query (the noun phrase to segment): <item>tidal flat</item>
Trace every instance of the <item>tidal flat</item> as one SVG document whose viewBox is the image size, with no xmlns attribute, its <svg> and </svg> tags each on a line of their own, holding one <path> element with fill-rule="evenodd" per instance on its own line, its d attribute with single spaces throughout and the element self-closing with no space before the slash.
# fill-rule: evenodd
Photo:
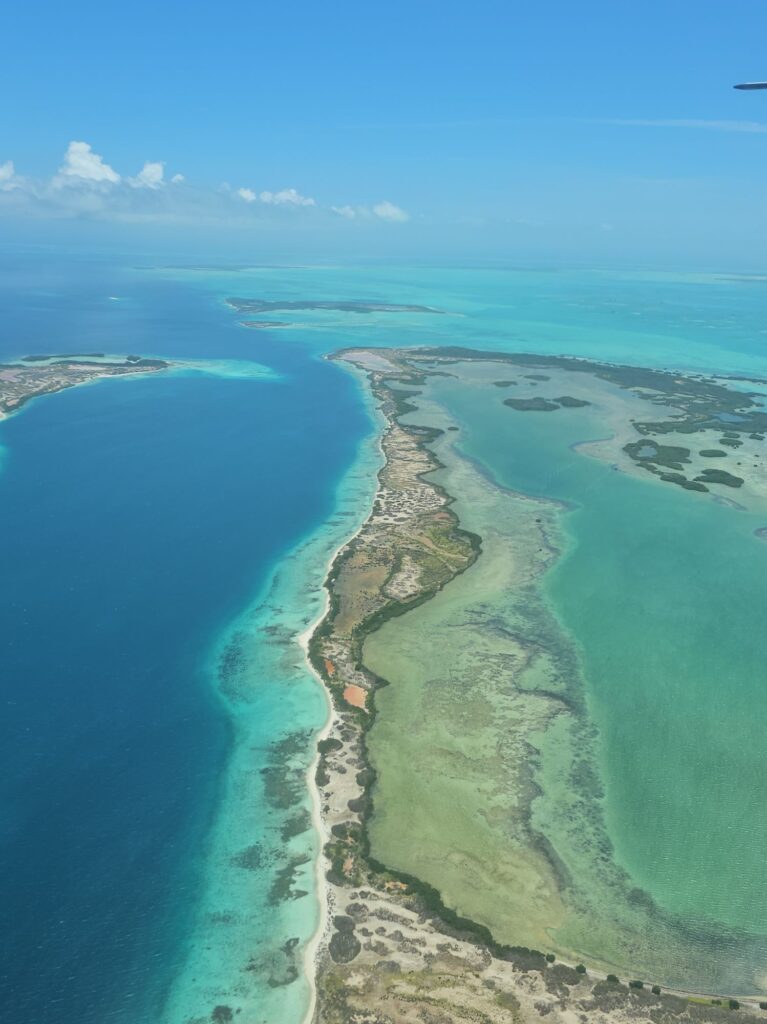
<svg viewBox="0 0 767 1024">
<path fill-rule="evenodd" d="M 434 886 L 450 909 L 489 928 L 497 942 L 531 946 L 683 990 L 748 994 L 764 992 L 767 955 L 761 864 L 767 821 L 754 789 L 745 783 L 765 769 L 760 737 L 767 725 L 767 705 L 759 682 L 764 655 L 760 626 L 767 553 L 755 534 L 765 520 L 760 488 L 752 480 L 749 512 L 716 494 L 689 492 L 604 455 L 616 451 L 617 425 L 647 400 L 577 371 L 564 389 L 559 367 L 551 371 L 552 385 L 590 405 L 564 406 L 553 415 L 506 409 L 495 384 L 500 366 L 470 360 L 429 363 L 405 421 L 443 430 L 432 446 L 443 467 L 429 477 L 451 494 L 461 527 L 482 537 L 481 557 L 431 600 L 386 623 L 365 639 L 363 666 L 388 684 L 375 693 L 376 717 L 366 744 L 376 776 L 369 825 L 371 854 L 378 862 Z"/>
</svg>

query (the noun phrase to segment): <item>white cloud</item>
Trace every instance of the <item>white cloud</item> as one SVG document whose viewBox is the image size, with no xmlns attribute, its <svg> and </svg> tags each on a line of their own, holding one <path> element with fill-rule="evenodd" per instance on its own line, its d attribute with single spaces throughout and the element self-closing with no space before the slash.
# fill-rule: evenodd
<svg viewBox="0 0 767 1024">
<path fill-rule="evenodd" d="M 135 176 L 121 175 L 84 141 L 71 141 L 68 146 L 62 164 L 51 178 L 30 178 L 19 175 L 12 159 L 0 164 L 0 210 L 37 216 L 165 223 L 210 222 L 243 225 L 253 222 L 274 223 L 299 218 L 299 210 L 316 210 L 312 217 L 340 218 L 370 225 L 381 221 L 400 222 L 409 220 L 409 214 L 388 200 L 372 205 L 345 204 L 321 206 L 314 198 L 302 194 L 295 188 L 258 192 L 249 187 L 234 188 L 227 183 L 215 188 L 185 184 L 183 188 L 169 187 L 186 181 L 182 173 L 165 178 L 165 164 L 161 161 L 147 161 Z"/>
<path fill-rule="evenodd" d="M 270 191 L 262 191 L 259 196 L 262 203 L 273 205 L 289 205 L 307 207 L 313 207 L 317 205 L 315 199 L 303 196 L 293 188 L 288 188 L 275 193 Z"/>
<path fill-rule="evenodd" d="M 132 187 L 137 188 L 159 189 L 164 183 L 164 163 L 160 162 L 146 162 L 142 169 L 136 177 L 126 179 L 128 184 Z"/>
<path fill-rule="evenodd" d="M 407 222 L 410 218 L 409 214 L 403 209 L 388 201 L 383 201 L 374 205 L 372 210 L 376 217 L 385 220 L 395 222 Z"/>
<path fill-rule="evenodd" d="M 330 207 L 331 212 L 346 219 L 373 220 L 377 219 L 392 222 L 404 223 L 410 219 L 410 215 L 403 209 L 388 201 L 382 201 L 370 207 L 362 205 L 354 206 L 350 205 L 334 206 Z"/>
<path fill-rule="evenodd" d="M 102 157 L 94 152 L 88 143 L 73 140 L 68 146 L 63 163 L 54 179 L 54 185 L 84 182 L 118 184 L 122 178 L 112 167 L 105 163 Z"/>
<path fill-rule="evenodd" d="M 13 161 L 9 160 L 0 165 L 0 191 L 10 191 L 22 187 L 21 182 L 17 177 L 15 173 L 15 167 Z"/>
<path fill-rule="evenodd" d="M 671 128 L 688 128 L 740 133 L 759 134 L 767 133 L 767 123 L 750 121 L 691 119 L 609 119 L 600 123 L 624 126 Z"/>
</svg>

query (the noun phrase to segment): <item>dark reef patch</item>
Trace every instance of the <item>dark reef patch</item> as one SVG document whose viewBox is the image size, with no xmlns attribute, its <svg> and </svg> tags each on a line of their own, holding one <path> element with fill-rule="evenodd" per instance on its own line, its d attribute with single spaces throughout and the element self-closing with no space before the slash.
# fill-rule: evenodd
<svg viewBox="0 0 767 1024">
<path fill-rule="evenodd" d="M 231 863 L 235 866 L 248 870 L 258 870 L 263 866 L 265 859 L 264 851 L 262 845 L 257 843 L 246 848 L 231 858 Z"/>
<path fill-rule="evenodd" d="M 504 400 L 504 404 L 519 411 L 537 411 L 544 412 L 555 411 L 559 409 L 558 405 L 541 397 L 536 397 L 525 399 L 515 399 L 509 398 Z"/>
</svg>

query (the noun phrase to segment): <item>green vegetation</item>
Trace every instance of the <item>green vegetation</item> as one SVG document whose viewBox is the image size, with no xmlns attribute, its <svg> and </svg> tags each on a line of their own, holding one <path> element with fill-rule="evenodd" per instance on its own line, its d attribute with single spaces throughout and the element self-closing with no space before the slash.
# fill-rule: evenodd
<svg viewBox="0 0 767 1024">
<path fill-rule="evenodd" d="M 688 480 L 682 473 L 660 473 L 660 479 L 664 481 L 676 484 L 687 490 L 702 491 L 707 491 L 708 489 L 703 483 Z"/>
<path fill-rule="evenodd" d="M 639 440 L 625 445 L 623 450 L 634 460 L 655 473 L 655 467 L 662 466 L 666 468 L 681 471 L 684 464 L 690 463 L 690 448 L 660 444 L 653 441 Z"/>
<path fill-rule="evenodd" d="M 568 408 L 577 408 L 591 405 L 590 401 L 583 400 L 571 396 L 565 395 L 554 399 L 560 406 Z"/>
<path fill-rule="evenodd" d="M 580 974 L 586 974 L 587 972 L 586 966 L 582 964 L 578 964 L 577 966 L 576 964 L 575 970 Z"/>
<path fill-rule="evenodd" d="M 730 487 L 737 488 L 741 487 L 744 482 L 743 478 L 733 475 L 726 471 L 718 469 L 704 469 L 700 475 L 694 479 L 706 483 L 719 483 Z"/>
<path fill-rule="evenodd" d="M 699 454 L 703 457 L 710 458 L 718 458 L 727 456 L 726 452 L 715 449 L 705 449 L 701 450 Z"/>
<path fill-rule="evenodd" d="M 327 738 L 318 742 L 317 748 L 320 755 L 325 755 L 330 752 L 342 749 L 343 743 L 339 740 L 335 738 Z"/>
<path fill-rule="evenodd" d="M 389 395 L 393 399 L 395 408 L 395 416 L 399 417 L 408 413 L 416 412 L 418 407 L 408 400 L 418 396 L 421 392 L 413 391 L 409 391 L 400 389 L 388 388 Z"/>
<path fill-rule="evenodd" d="M 738 1000 L 734 999 L 729 999 L 728 1003 L 729 1009 L 736 1010 L 740 1008 L 740 1004 Z"/>
<path fill-rule="evenodd" d="M 333 918 L 334 931 L 329 943 L 329 952 L 332 959 L 337 963 L 347 963 L 356 958 L 362 948 L 360 943 L 354 934 L 356 925 L 352 918 L 342 915 L 338 915 Z"/>
<path fill-rule="evenodd" d="M 505 399 L 504 404 L 513 408 L 519 411 L 540 411 L 545 412 L 558 410 L 559 406 L 552 402 L 540 397 L 525 399 Z"/>
<path fill-rule="evenodd" d="M 102 352 L 92 352 L 88 353 L 60 353 L 55 355 L 51 354 L 34 354 L 21 357 L 23 362 L 31 362 L 46 361 L 56 359 L 62 360 L 67 359 L 102 359 L 106 358 L 106 354 Z M 139 361 L 142 357 L 138 356 L 130 355 L 126 357 L 126 361 L 133 362 Z"/>
</svg>

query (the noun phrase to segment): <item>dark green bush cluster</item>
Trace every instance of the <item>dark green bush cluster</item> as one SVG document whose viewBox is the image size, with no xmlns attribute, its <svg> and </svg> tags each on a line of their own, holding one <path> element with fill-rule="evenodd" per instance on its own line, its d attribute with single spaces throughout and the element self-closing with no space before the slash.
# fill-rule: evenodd
<svg viewBox="0 0 767 1024">
<path fill-rule="evenodd" d="M 339 740 L 335 738 L 329 737 L 318 742 L 317 747 L 318 751 L 322 756 L 332 751 L 338 750 L 343 747 L 343 743 Z"/>
</svg>

